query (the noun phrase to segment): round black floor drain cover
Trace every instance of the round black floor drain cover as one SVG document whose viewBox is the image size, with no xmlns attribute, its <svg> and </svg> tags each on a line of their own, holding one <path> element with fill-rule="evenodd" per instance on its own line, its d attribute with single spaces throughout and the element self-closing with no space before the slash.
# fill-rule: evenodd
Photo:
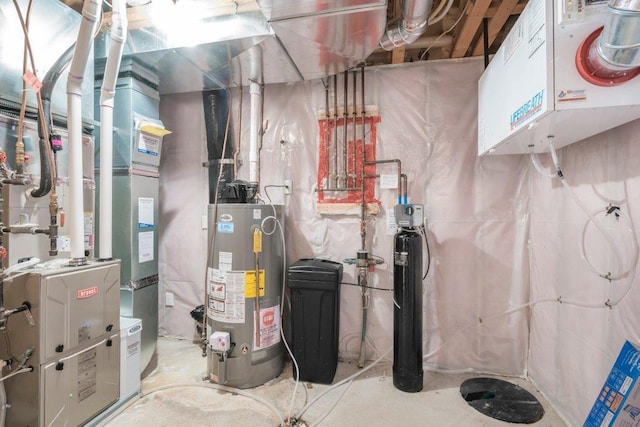
<svg viewBox="0 0 640 427">
<path fill-rule="evenodd" d="M 540 420 L 544 414 L 544 409 L 537 399 L 525 389 L 506 381 L 492 378 L 474 378 L 464 381 L 460 388 L 461 395 L 471 406 L 480 412 L 492 418 L 511 423 L 531 424 Z"/>
</svg>

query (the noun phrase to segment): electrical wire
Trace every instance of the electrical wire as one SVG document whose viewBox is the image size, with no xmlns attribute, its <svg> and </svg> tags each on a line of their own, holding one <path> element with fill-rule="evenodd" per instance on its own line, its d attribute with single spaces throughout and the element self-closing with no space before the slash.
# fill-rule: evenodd
<svg viewBox="0 0 640 427">
<path fill-rule="evenodd" d="M 333 385 L 325 390 L 313 399 L 300 411 L 296 417 L 298 419 L 300 419 L 304 413 L 320 399 L 325 395 L 333 390 L 358 377 L 366 372 L 375 366 L 387 356 L 392 351 L 393 347 L 391 347 L 382 354 L 379 358 L 375 360 L 368 366 L 364 368 L 344 379 Z"/>
<path fill-rule="evenodd" d="M 204 293 L 205 291 L 204 305 L 204 309 L 202 325 L 202 331 L 201 338 L 203 342 L 203 354 L 206 350 L 206 344 L 207 340 L 206 331 L 207 331 L 206 327 L 208 307 L 208 294 L 208 276 L 209 260 L 212 259 L 212 255 L 214 251 L 215 239 L 217 231 L 217 214 L 219 187 L 221 180 L 223 167 L 220 163 L 218 175 L 216 182 L 216 189 L 213 206 L 213 222 L 208 244 L 207 247 L 207 254 L 205 264 Z M 229 111 L 226 125 L 221 157 L 224 157 L 226 151 L 231 115 L 231 111 Z"/>
<path fill-rule="evenodd" d="M 424 60 L 424 59 L 426 55 L 433 46 L 444 36 L 453 30 L 458 24 L 465 15 L 467 9 L 471 3 L 472 2 L 467 2 L 466 6 L 465 7 L 458 18 L 450 28 L 449 28 L 438 36 L 434 42 L 422 53 L 419 59 L 420 60 Z"/>
<path fill-rule="evenodd" d="M 382 288 L 365 285 L 353 283 L 346 282 L 342 282 L 339 284 L 353 286 L 355 287 L 371 289 L 376 290 L 385 291 L 389 291 L 391 292 L 395 289 L 391 288 Z"/>
<path fill-rule="evenodd" d="M 441 0 L 436 8 L 430 12 L 429 17 L 429 19 L 438 15 L 442 10 L 442 9 L 447 2 L 451 0 Z M 428 24 L 431 24 L 429 21 Z"/>
<path fill-rule="evenodd" d="M 262 233 L 268 236 L 273 235 L 276 231 L 276 229 L 279 230 L 283 253 L 283 262 L 282 297 L 282 303 L 280 309 L 280 332 L 282 340 L 295 368 L 295 381 L 294 388 L 290 402 L 287 415 L 287 423 L 289 423 L 291 419 L 297 391 L 300 381 L 300 375 L 299 366 L 286 338 L 284 332 L 283 324 L 284 306 L 285 306 L 284 301 L 286 294 L 286 267 L 287 263 L 286 254 L 286 242 L 282 225 L 278 218 L 275 206 L 269 203 L 273 210 L 274 215 L 263 218 L 260 224 L 260 229 Z M 274 226 L 271 231 L 265 230 L 265 223 L 270 220 L 274 220 Z M 267 193 L 266 188 L 270 186 L 265 186 L 265 194 Z"/>
<path fill-rule="evenodd" d="M 361 340 L 361 332 L 353 332 L 342 336 L 339 341 L 339 349 L 340 347 L 344 348 L 344 354 L 349 358 L 358 358 L 359 352 L 353 353 L 349 351 L 349 346 L 351 342 L 355 339 Z M 369 336 L 365 337 L 367 345 L 373 350 L 374 354 L 378 354 L 378 350 L 374 342 Z"/>
<path fill-rule="evenodd" d="M 330 408 L 323 414 L 319 420 L 317 420 L 310 425 L 313 427 L 317 426 L 320 424 L 326 419 L 335 408 L 342 399 L 353 383 L 354 380 L 350 380 L 352 381 L 349 381 L 344 389 L 340 395 L 334 402 Z"/>
<path fill-rule="evenodd" d="M 431 264 L 431 254 L 426 231 L 426 227 L 423 223 L 419 228 L 424 240 L 426 250 L 427 262 L 427 266 L 425 270 L 425 272 L 421 280 L 425 280 L 430 270 Z"/>
<path fill-rule="evenodd" d="M 272 205 L 273 204 L 271 199 L 268 193 L 268 188 L 285 188 L 288 186 L 286 185 L 267 185 L 263 187 L 265 194 L 266 195 L 270 205 Z"/>
<path fill-rule="evenodd" d="M 0 378 L 0 382 L 2 382 L 10 378 L 19 374 L 24 373 L 33 372 L 34 368 L 30 366 L 18 370 L 5 376 Z"/>
<path fill-rule="evenodd" d="M 272 403 L 258 395 L 250 393 L 245 390 L 212 383 L 176 383 L 157 387 L 141 393 L 139 398 L 130 400 L 127 404 L 122 407 L 114 414 L 110 417 L 111 419 L 120 414 L 143 398 L 156 393 L 170 389 L 177 388 L 187 388 L 191 387 L 198 388 L 205 388 L 227 392 L 249 398 L 261 404 L 269 409 L 279 420 L 281 426 L 286 426 L 283 415 L 281 413 Z"/>
<path fill-rule="evenodd" d="M 446 8 L 442 10 L 443 5 L 444 5 L 446 0 L 442 0 L 436 9 L 430 15 L 428 21 L 428 25 L 432 25 L 442 20 L 447 14 L 450 10 L 453 4 L 453 0 L 448 0 Z"/>
</svg>

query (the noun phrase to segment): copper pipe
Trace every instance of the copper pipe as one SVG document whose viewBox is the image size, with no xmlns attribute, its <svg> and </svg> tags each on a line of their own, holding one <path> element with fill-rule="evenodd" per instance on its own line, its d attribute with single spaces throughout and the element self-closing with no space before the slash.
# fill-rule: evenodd
<svg viewBox="0 0 640 427">
<path fill-rule="evenodd" d="M 337 74 L 333 76 L 334 96 L 334 129 L 333 154 L 333 182 L 334 180 L 333 188 L 338 188 L 338 149 L 337 151 L 338 145 L 337 136 L 338 138 L 337 129 L 338 120 L 337 105 Z"/>
<path fill-rule="evenodd" d="M 347 138 L 348 134 L 347 120 L 348 116 L 348 71 L 345 71 L 343 75 L 344 100 L 343 101 L 343 133 L 342 156 L 342 170 L 340 175 L 342 182 L 340 188 L 344 188 L 348 186 L 347 182 L 348 176 L 347 169 L 348 171 L 348 148 L 347 146 L 348 142 Z"/>
<path fill-rule="evenodd" d="M 352 113 L 353 117 L 353 126 L 352 157 L 352 164 L 350 178 L 351 176 L 351 185 L 354 186 L 356 185 L 356 147 L 357 137 L 356 133 L 357 111 L 357 76 L 357 72 L 353 72 L 353 109 Z"/>
<path fill-rule="evenodd" d="M 361 70 L 361 104 L 362 126 L 362 132 L 361 155 L 362 160 L 361 173 L 361 222 L 360 226 L 361 242 L 361 249 L 365 251 L 366 231 L 366 211 L 365 188 L 365 178 L 364 180 L 365 173 L 366 153 L 365 146 L 366 142 L 365 138 L 366 134 L 366 121 L 365 92 L 365 68 L 363 63 Z"/>
</svg>

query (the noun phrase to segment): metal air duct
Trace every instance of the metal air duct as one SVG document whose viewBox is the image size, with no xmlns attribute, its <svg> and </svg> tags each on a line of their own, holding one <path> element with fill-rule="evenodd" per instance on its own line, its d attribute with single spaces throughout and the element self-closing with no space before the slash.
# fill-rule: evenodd
<svg viewBox="0 0 640 427">
<path fill-rule="evenodd" d="M 425 31 L 427 27 L 427 22 L 432 5 L 432 0 L 405 0 L 402 9 L 402 17 L 399 21 L 394 22 L 390 25 L 380 41 L 380 45 L 383 49 L 388 50 L 408 45 L 416 41 Z"/>
<path fill-rule="evenodd" d="M 610 0 L 608 6 L 610 15 L 606 24 L 588 37 L 580 47 L 576 55 L 576 65 L 581 76 L 590 83 L 600 86 L 611 86 L 623 83 L 631 79 L 640 73 L 640 0 Z"/>
</svg>

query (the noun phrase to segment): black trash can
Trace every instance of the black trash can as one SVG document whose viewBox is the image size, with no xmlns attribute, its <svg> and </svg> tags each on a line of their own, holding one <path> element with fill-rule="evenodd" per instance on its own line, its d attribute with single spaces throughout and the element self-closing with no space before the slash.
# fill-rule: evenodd
<svg viewBox="0 0 640 427">
<path fill-rule="evenodd" d="M 332 382 L 336 371 L 338 358 L 340 285 L 342 278 L 343 268 L 342 264 L 327 260 L 319 259 L 301 259 L 289 267 L 287 277 L 291 300 L 291 332 L 292 336 L 291 349 L 299 368 L 300 380 L 318 383 L 328 384 Z"/>
</svg>

